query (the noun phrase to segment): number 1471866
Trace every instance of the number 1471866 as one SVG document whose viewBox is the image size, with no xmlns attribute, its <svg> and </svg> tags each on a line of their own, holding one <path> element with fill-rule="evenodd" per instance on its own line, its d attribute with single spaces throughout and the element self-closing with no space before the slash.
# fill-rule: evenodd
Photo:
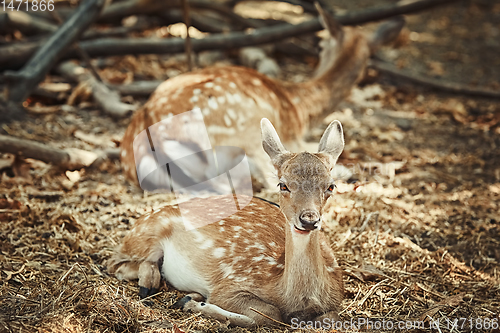
<svg viewBox="0 0 500 333">
<path fill-rule="evenodd" d="M 27 11 L 31 10 L 32 11 L 54 11 L 54 1 L 52 0 L 47 1 L 43 0 L 30 0 L 32 1 L 24 0 L 1 0 L 0 5 L 4 12 L 7 10 L 14 11 L 26 10 Z"/>
</svg>

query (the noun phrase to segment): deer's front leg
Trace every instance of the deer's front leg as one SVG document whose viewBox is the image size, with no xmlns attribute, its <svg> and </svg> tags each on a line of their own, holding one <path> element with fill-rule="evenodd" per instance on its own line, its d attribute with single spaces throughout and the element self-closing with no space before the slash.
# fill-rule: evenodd
<svg viewBox="0 0 500 333">
<path fill-rule="evenodd" d="M 222 304 L 226 303 L 231 304 L 226 310 L 219 306 L 212 303 L 204 302 L 195 299 L 191 293 L 176 304 L 186 310 L 190 310 L 198 312 L 221 321 L 229 320 L 230 324 L 234 326 L 251 327 L 265 325 L 275 325 L 276 323 L 252 310 L 252 308 L 278 321 L 281 321 L 280 311 L 274 306 L 265 302 L 250 294 L 245 293 L 232 297 L 226 297 L 226 301 L 223 301 Z"/>
<path fill-rule="evenodd" d="M 161 276 L 157 262 L 145 261 L 140 264 L 138 273 L 139 295 L 141 299 L 146 297 L 157 293 L 159 289 L 161 280 Z"/>
</svg>

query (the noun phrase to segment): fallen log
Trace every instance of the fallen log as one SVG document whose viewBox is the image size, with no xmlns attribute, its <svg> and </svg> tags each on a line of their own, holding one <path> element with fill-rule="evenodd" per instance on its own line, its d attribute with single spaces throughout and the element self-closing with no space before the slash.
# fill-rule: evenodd
<svg viewBox="0 0 500 333">
<path fill-rule="evenodd" d="M 106 84 L 109 88 L 119 92 L 119 93 L 123 95 L 140 96 L 148 96 L 153 93 L 160 84 L 165 81 L 157 80 L 152 81 L 136 81 L 129 84 Z"/>
<path fill-rule="evenodd" d="M 9 29 L 17 29 L 26 35 L 44 34 L 56 32 L 57 26 L 50 22 L 42 18 L 35 17 L 24 12 L 19 12 L 15 11 L 13 12 L 6 12 L 0 15 L 1 16 L 0 21 L 2 23 L 0 26 L 0 30 L 4 31 Z"/>
<path fill-rule="evenodd" d="M 79 36 L 83 33 L 99 14 L 104 4 L 104 0 L 87 0 L 75 11 L 71 18 L 66 21 L 47 41 L 36 53 L 24 67 L 18 72 L 11 72 L 5 73 L 5 77 L 9 80 L 11 84 L 8 95 L 8 99 L 15 103 L 19 103 L 25 100 L 37 85 L 57 62 L 64 52 L 67 47 L 77 40 Z"/>
<path fill-rule="evenodd" d="M 11 136 L 0 135 L 0 152 L 13 154 L 17 156 L 36 159 L 44 162 L 49 163 L 67 170 L 77 170 L 91 165 L 101 155 L 96 153 L 75 149 L 59 149 L 34 141 L 16 138 Z"/>
<path fill-rule="evenodd" d="M 385 74 L 409 81 L 416 84 L 424 86 L 441 91 L 456 94 L 480 97 L 495 98 L 500 98 L 500 92 L 483 88 L 468 87 L 462 84 L 442 80 L 424 76 L 397 68 L 391 64 L 385 63 L 379 60 L 370 60 L 369 66 Z"/>
<path fill-rule="evenodd" d="M 87 85 L 91 90 L 93 98 L 101 110 L 112 117 L 119 118 L 128 116 L 137 108 L 133 105 L 120 102 L 120 94 L 112 90 L 102 82 L 98 81 L 88 70 L 70 61 L 61 63 L 57 68 L 57 71 L 67 78 L 74 81 Z"/>
</svg>

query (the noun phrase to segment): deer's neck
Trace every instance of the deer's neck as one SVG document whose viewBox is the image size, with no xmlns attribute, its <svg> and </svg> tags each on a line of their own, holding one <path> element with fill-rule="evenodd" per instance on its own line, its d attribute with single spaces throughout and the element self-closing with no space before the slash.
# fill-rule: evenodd
<svg viewBox="0 0 500 333">
<path fill-rule="evenodd" d="M 319 231 L 314 231 L 307 235 L 301 235 L 292 230 L 288 224 L 286 230 L 285 255 L 285 266 L 283 275 L 279 284 L 279 291 L 284 299 L 285 307 L 292 312 L 296 306 L 305 307 L 312 306 L 316 301 L 321 298 L 321 294 L 326 285 L 327 273 L 325 267 L 325 261 L 321 253 L 319 237 Z"/>
<path fill-rule="evenodd" d="M 370 54 L 368 46 L 364 39 L 360 34 L 346 39 L 340 49 L 339 53 L 323 71 L 317 74 L 315 78 L 309 81 L 301 83 L 291 83 L 286 85 L 286 94 L 298 113 L 297 116 L 304 125 L 306 130 L 317 121 L 333 111 L 333 108 L 337 106 L 343 99 L 347 97 L 353 87 L 361 77 L 366 66 L 367 60 Z"/>
</svg>

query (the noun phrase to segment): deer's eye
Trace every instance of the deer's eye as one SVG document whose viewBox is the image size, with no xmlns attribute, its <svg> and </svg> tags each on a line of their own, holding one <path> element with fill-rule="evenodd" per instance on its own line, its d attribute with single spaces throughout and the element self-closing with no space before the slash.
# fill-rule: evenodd
<svg viewBox="0 0 500 333">
<path fill-rule="evenodd" d="M 335 184 L 331 184 L 327 189 L 328 190 L 325 192 L 330 193 L 335 189 L 336 185 Z"/>
<path fill-rule="evenodd" d="M 278 186 L 280 189 L 280 191 L 290 192 L 290 191 L 286 185 L 284 183 L 280 182 L 278 185 Z"/>
</svg>

